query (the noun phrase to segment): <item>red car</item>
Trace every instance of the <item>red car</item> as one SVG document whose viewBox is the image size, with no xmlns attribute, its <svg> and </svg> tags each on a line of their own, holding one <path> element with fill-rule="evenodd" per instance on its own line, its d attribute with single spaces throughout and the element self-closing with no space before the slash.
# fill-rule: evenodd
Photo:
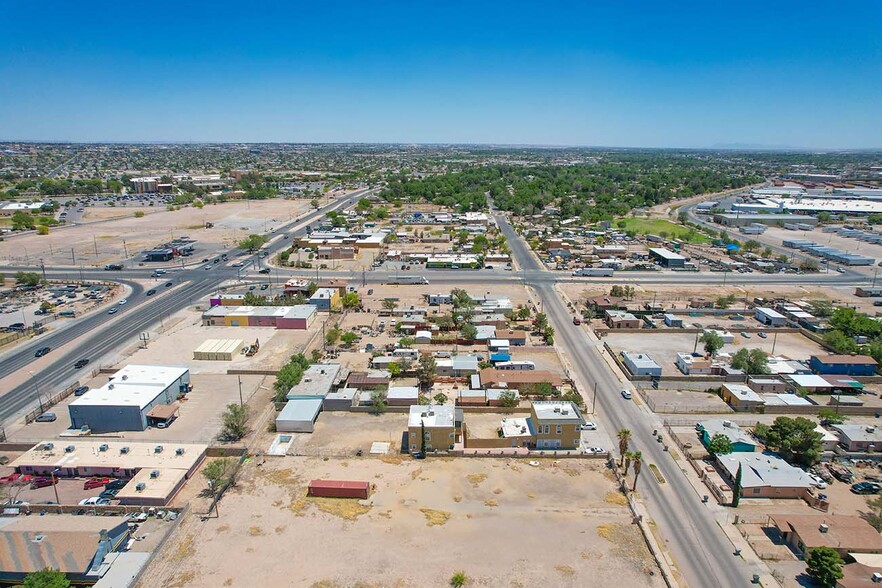
<svg viewBox="0 0 882 588">
<path fill-rule="evenodd" d="M 7 476 L 0 477 L 0 484 L 23 483 L 29 483 L 33 477 L 29 475 L 25 475 L 17 473 L 14 473 Z"/>
<path fill-rule="evenodd" d="M 41 488 L 51 486 L 58 483 L 58 478 L 50 477 L 38 477 L 33 479 L 32 484 L 33 489 Z"/>
<path fill-rule="evenodd" d="M 110 482 L 110 478 L 90 478 L 85 481 L 82 489 L 87 490 L 98 488 L 103 488 L 106 484 Z"/>
</svg>

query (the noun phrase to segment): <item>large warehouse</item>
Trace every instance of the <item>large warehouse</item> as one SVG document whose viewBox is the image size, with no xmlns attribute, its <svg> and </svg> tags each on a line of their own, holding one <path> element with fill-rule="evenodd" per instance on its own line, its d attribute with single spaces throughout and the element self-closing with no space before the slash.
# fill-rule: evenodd
<svg viewBox="0 0 882 588">
<path fill-rule="evenodd" d="M 123 431 L 142 431 L 148 426 L 147 414 L 154 406 L 173 403 L 182 394 L 190 390 L 190 376 L 188 368 L 178 367 L 138 365 L 129 365 L 116 372 L 104 386 L 89 391 L 68 405 L 72 428 L 88 427 L 92 433 L 101 433 Z"/>
</svg>

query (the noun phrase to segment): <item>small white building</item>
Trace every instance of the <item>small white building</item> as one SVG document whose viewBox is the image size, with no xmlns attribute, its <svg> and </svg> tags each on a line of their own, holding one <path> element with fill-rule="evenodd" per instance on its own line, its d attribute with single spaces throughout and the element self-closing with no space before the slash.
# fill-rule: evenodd
<svg viewBox="0 0 882 588">
<path fill-rule="evenodd" d="M 289 400 L 276 419 L 276 432 L 306 432 L 311 433 L 314 429 L 314 424 L 317 419 L 319 413 L 322 409 L 323 397 L 316 397 L 311 399 L 307 398 L 302 398 Z"/>
<path fill-rule="evenodd" d="M 759 307 L 755 309 L 755 319 L 764 325 L 772 327 L 785 326 L 787 318 L 773 309 L 765 307 Z"/>
</svg>

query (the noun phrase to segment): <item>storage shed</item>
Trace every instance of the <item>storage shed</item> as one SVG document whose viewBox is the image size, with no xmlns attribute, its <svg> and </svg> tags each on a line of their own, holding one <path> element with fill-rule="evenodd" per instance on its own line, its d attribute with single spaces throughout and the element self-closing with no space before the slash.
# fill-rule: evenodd
<svg viewBox="0 0 882 588">
<path fill-rule="evenodd" d="M 314 398 L 304 398 L 289 400 L 276 419 L 276 428 L 277 432 L 313 432 L 314 428 L 314 424 L 322 407 L 323 397 L 316 397 Z"/>
<path fill-rule="evenodd" d="M 318 497 L 345 498 L 368 499 L 370 492 L 370 486 L 369 482 L 357 481 L 325 480 L 311 480 L 308 486 L 308 495 Z"/>
</svg>

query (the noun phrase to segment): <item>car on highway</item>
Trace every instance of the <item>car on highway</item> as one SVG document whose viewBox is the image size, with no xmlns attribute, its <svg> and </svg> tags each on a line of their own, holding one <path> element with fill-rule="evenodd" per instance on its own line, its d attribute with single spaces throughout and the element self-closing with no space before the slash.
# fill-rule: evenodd
<svg viewBox="0 0 882 588">
<path fill-rule="evenodd" d="M 205 258 L 201 260 L 201 263 L 205 263 L 209 262 L 209 259 L 207 258 Z"/>
<path fill-rule="evenodd" d="M 207 271 L 212 269 L 212 267 L 211 265 L 207 265 L 202 268 L 203 269 Z"/>
<path fill-rule="evenodd" d="M 87 358 L 82 358 L 75 363 L 74 366 L 75 369 L 80 369 L 84 367 L 88 364 L 90 360 Z"/>
<path fill-rule="evenodd" d="M 87 392 L 91 389 L 87 386 L 78 386 L 74 391 L 74 395 L 77 396 L 81 396 Z"/>
<path fill-rule="evenodd" d="M 260 286 L 260 290 L 267 290 L 269 286 L 267 284 L 263 284 Z"/>
<path fill-rule="evenodd" d="M 166 284 L 165 282 L 165 287 L 168 288 L 173 286 L 173 282 L 167 282 Z"/>
<path fill-rule="evenodd" d="M 231 264 L 231 267 L 237 268 L 244 267 L 244 262 L 240 261 L 238 261 Z"/>
<path fill-rule="evenodd" d="M 624 399 L 628 399 L 628 400 L 632 399 L 632 395 L 631 392 L 626 389 L 622 389 L 621 391 L 621 395 Z"/>
<path fill-rule="evenodd" d="M 263 274 L 267 274 L 271 273 L 271 269 L 269 268 L 263 268 L 259 270 L 258 273 Z"/>
<path fill-rule="evenodd" d="M 35 422 L 53 422 L 57 420 L 56 414 L 51 412 L 45 412 L 35 418 Z"/>
<path fill-rule="evenodd" d="M 864 495 L 873 494 L 879 494 L 882 490 L 882 485 L 872 482 L 860 482 L 851 486 L 851 492 L 858 494 Z"/>
<path fill-rule="evenodd" d="M 581 430 L 586 431 L 596 430 L 598 428 L 597 427 L 596 423 L 589 421 L 585 421 L 587 422 L 581 424 L 580 427 Z"/>
<path fill-rule="evenodd" d="M 764 332 L 758 332 L 757 335 L 761 338 L 766 339 L 768 335 Z"/>
<path fill-rule="evenodd" d="M 109 309 L 108 313 L 109 315 L 113 315 L 117 313 L 119 309 L 116 307 L 112 307 L 114 308 Z"/>
<path fill-rule="evenodd" d="M 51 350 L 51 348 L 47 346 L 38 349 L 35 353 L 35 357 L 39 358 L 44 356 L 48 354 Z"/>
<path fill-rule="evenodd" d="M 146 296 L 150 296 L 156 293 L 156 291 L 155 289 L 154 289 L 147 290 L 146 295 Z"/>
<path fill-rule="evenodd" d="M 118 304 L 119 305 L 121 306 L 127 304 L 127 299 L 123 299 L 119 301 Z"/>
<path fill-rule="evenodd" d="M 251 291 L 255 290 L 256 288 L 256 286 L 252 285 L 250 286 L 249 286 L 248 290 Z"/>
</svg>

